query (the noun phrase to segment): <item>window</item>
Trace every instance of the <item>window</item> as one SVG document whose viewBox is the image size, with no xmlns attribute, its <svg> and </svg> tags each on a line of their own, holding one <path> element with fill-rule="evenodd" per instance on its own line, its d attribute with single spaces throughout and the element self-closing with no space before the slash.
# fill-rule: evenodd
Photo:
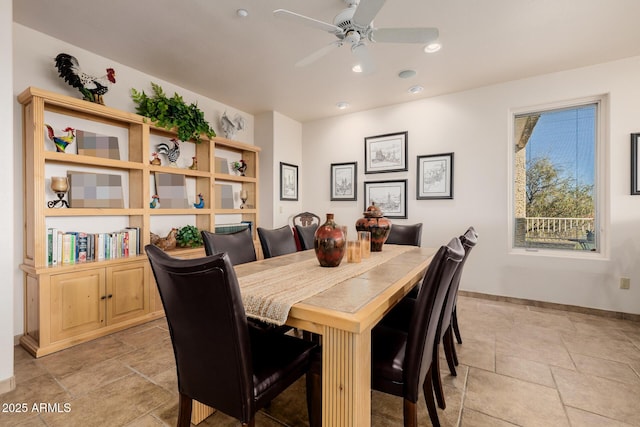
<svg viewBox="0 0 640 427">
<path fill-rule="evenodd" d="M 598 182 L 600 100 L 591 101 L 561 108 L 534 111 L 515 114 L 513 123 L 514 135 L 513 213 L 514 217 L 513 247 L 541 250 L 600 252 L 599 225 L 601 221 L 598 205 L 600 186 Z"/>
</svg>

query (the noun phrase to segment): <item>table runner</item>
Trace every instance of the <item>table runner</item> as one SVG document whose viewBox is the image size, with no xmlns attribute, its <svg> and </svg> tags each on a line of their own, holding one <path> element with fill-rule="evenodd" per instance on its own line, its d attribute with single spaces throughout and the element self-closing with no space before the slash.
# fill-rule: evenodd
<svg viewBox="0 0 640 427">
<path fill-rule="evenodd" d="M 337 284 L 359 275 L 400 255 L 415 248 L 410 246 L 385 245 L 382 252 L 372 252 L 370 258 L 363 259 L 361 263 L 346 263 L 346 257 L 338 267 L 321 267 L 315 257 L 310 259 L 272 268 L 268 270 L 252 274 L 238 278 L 244 306 L 247 316 L 259 320 L 278 325 L 283 325 L 286 321 L 290 309 L 294 304 L 332 287 Z"/>
</svg>

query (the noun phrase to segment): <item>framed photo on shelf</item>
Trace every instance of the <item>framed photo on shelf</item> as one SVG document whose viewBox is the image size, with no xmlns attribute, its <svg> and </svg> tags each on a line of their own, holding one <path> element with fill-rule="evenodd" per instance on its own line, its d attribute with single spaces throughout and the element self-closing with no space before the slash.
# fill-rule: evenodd
<svg viewBox="0 0 640 427">
<path fill-rule="evenodd" d="M 446 153 L 442 154 L 417 156 L 417 193 L 416 197 L 418 200 L 433 199 L 453 199 L 453 161 L 454 153 Z"/>
<path fill-rule="evenodd" d="M 365 138 L 365 174 L 388 172 L 407 171 L 408 131 L 396 133 L 374 136 Z"/>
<path fill-rule="evenodd" d="M 298 201 L 298 166 L 281 162 L 280 163 L 280 200 L 285 200 Z"/>
<path fill-rule="evenodd" d="M 357 200 L 357 162 L 353 162 L 351 163 L 335 163 L 331 164 L 331 175 L 330 188 L 331 190 L 330 201 L 353 201 Z"/>
<path fill-rule="evenodd" d="M 384 216 L 391 218 L 407 218 L 407 179 L 403 180 L 373 181 L 363 183 L 365 196 L 364 210 L 373 203 L 380 208 Z"/>
<path fill-rule="evenodd" d="M 638 145 L 640 133 L 632 133 L 631 138 L 631 195 L 640 195 L 640 177 L 638 173 L 638 167 L 640 163 L 640 153 Z"/>
<path fill-rule="evenodd" d="M 159 197 L 160 204 L 160 208 L 165 209 L 183 209 L 191 207 L 187 198 L 186 183 L 186 179 L 184 175 L 167 173 L 156 172 L 154 176 L 155 178 L 156 193 Z"/>
</svg>

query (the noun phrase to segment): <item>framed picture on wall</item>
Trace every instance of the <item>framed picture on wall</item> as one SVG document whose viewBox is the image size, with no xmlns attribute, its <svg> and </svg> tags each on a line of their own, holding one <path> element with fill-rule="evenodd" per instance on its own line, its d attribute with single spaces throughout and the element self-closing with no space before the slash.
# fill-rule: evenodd
<svg viewBox="0 0 640 427">
<path fill-rule="evenodd" d="M 396 133 L 374 136 L 365 138 L 365 174 L 388 172 L 407 171 L 408 131 Z"/>
<path fill-rule="evenodd" d="M 330 188 L 331 190 L 330 201 L 353 201 L 357 200 L 357 165 L 356 161 L 351 163 L 337 163 L 331 164 L 331 177 Z"/>
<path fill-rule="evenodd" d="M 640 152 L 638 148 L 638 142 L 640 137 L 640 133 L 632 133 L 631 138 L 631 195 L 640 195 L 640 177 L 638 174 L 638 166 L 640 163 Z"/>
<path fill-rule="evenodd" d="M 403 180 L 376 181 L 364 182 L 365 201 L 364 210 L 373 203 L 380 208 L 384 216 L 391 218 L 407 218 L 407 179 Z"/>
<path fill-rule="evenodd" d="M 285 200 L 298 201 L 298 166 L 281 162 L 280 163 L 280 200 Z"/>
<path fill-rule="evenodd" d="M 419 200 L 434 199 L 453 199 L 453 161 L 454 153 L 446 153 L 442 154 L 417 156 L 417 194 L 416 198 Z"/>
</svg>

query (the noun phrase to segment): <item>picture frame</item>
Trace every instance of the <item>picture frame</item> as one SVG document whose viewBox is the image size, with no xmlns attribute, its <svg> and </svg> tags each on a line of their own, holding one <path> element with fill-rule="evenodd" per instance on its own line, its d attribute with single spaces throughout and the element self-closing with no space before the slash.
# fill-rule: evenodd
<svg viewBox="0 0 640 427">
<path fill-rule="evenodd" d="M 161 209 L 185 209 L 190 207 L 187 197 L 186 184 L 186 178 L 184 175 L 167 173 L 156 172 L 154 175 L 155 179 L 156 193 L 158 195 Z"/>
<path fill-rule="evenodd" d="M 364 183 L 364 212 L 373 203 L 380 208 L 384 216 L 388 218 L 407 219 L 407 179 L 403 180 L 369 181 Z"/>
<path fill-rule="evenodd" d="M 408 150 L 408 131 L 393 133 L 368 137 L 365 137 L 365 174 L 393 172 L 404 171 L 408 170 L 407 156 Z"/>
<path fill-rule="evenodd" d="M 79 129 L 77 129 L 76 132 L 77 154 L 82 155 L 111 159 L 116 160 L 120 160 L 120 154 L 118 138 L 115 136 L 104 135 Z"/>
<path fill-rule="evenodd" d="M 287 201 L 298 201 L 298 166 L 296 165 L 280 162 L 280 200 Z"/>
<path fill-rule="evenodd" d="M 357 201 L 357 162 L 351 162 L 349 163 L 332 163 L 330 171 L 330 188 L 331 192 L 330 197 L 331 201 Z"/>
<path fill-rule="evenodd" d="M 123 192 L 122 185 L 122 176 L 114 174 L 104 174 L 75 171 L 67 171 L 67 175 L 69 183 L 69 191 L 68 196 L 70 208 L 96 208 L 119 209 L 124 208 Z"/>
<path fill-rule="evenodd" d="M 631 133 L 631 180 L 630 195 L 640 195 L 640 177 L 638 174 L 638 167 L 640 163 L 640 153 L 639 149 L 638 144 L 640 137 L 640 133 Z"/>
<path fill-rule="evenodd" d="M 453 182 L 454 153 L 444 153 L 432 155 L 423 155 L 417 157 L 417 168 L 416 197 L 418 200 L 439 199 L 453 199 Z"/>
</svg>

